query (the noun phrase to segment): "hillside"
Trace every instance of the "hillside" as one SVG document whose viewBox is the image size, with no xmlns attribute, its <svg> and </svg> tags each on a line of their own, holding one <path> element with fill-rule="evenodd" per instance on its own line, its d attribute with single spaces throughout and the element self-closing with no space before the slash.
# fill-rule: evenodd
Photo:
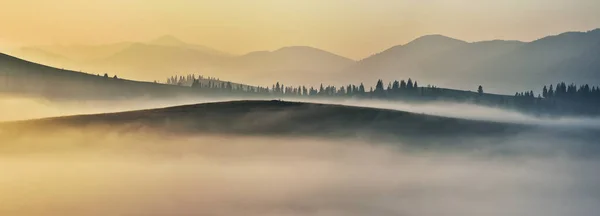
<svg viewBox="0 0 600 216">
<path fill-rule="evenodd" d="M 169 97 L 179 95 L 187 95 L 193 93 L 190 88 L 146 82 L 141 82 L 115 78 L 111 75 L 107 77 L 79 72 L 60 69 L 30 62 L 0 53 L 0 92 L 6 93 L 23 94 L 28 94 L 51 98 L 82 99 L 122 99 L 134 97 Z"/>
<path fill-rule="evenodd" d="M 174 132 L 190 132 L 252 134 L 311 135 L 331 136 L 363 134 L 367 136 L 372 133 L 379 134 L 383 136 L 413 136 L 427 134 L 439 136 L 472 135 L 505 135 L 515 133 L 522 130 L 528 126 L 456 119 L 423 115 L 399 111 L 336 105 L 273 101 L 232 101 L 181 106 L 167 108 L 116 113 L 62 117 L 20 122 L 8 124 L 14 126 L 49 125 L 79 127 L 87 127 L 95 125 L 128 125 L 132 127 L 143 127 L 152 128 Z"/>
<path fill-rule="evenodd" d="M 406 141 L 423 145 L 437 145 L 451 148 L 462 147 L 475 148 L 496 143 L 500 143 L 507 139 L 531 137 L 561 137 L 568 136 L 572 139 L 585 141 L 594 140 L 598 131 L 594 129 L 577 128 L 577 130 L 562 128 L 490 122 L 433 116 L 390 110 L 334 105 L 275 101 L 234 101 L 230 102 L 209 103 L 157 109 L 104 114 L 72 116 L 15 122 L 0 123 L 0 132 L 14 133 L 19 130 L 20 134 L 29 133 L 59 133 L 63 130 L 92 130 L 98 133 L 108 129 L 110 133 L 127 133 L 140 130 L 144 132 L 164 133 L 179 136 L 204 134 L 211 135 L 239 135 L 258 136 L 326 138 L 350 138 L 385 141 L 392 143 Z M 588 151 L 598 147 L 589 146 Z"/>
</svg>

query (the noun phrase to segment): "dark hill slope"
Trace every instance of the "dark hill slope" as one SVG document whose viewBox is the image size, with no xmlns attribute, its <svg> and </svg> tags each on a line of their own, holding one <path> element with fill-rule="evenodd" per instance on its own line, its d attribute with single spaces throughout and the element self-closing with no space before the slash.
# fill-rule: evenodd
<svg viewBox="0 0 600 216">
<path fill-rule="evenodd" d="M 47 126 L 88 127 L 98 125 L 115 127 L 123 126 L 129 129 L 136 128 L 152 128 L 171 132 L 194 133 L 220 133 L 284 135 L 315 135 L 334 136 L 357 135 L 407 136 L 486 136 L 491 135 L 505 136 L 536 128 L 532 126 L 478 121 L 432 116 L 399 111 L 370 108 L 320 104 L 274 101 L 234 101 L 230 102 L 210 103 L 182 106 L 158 109 L 104 114 L 61 117 L 12 123 L 7 123 L 15 128 L 22 126 L 31 126 L 42 127 Z"/>
<path fill-rule="evenodd" d="M 30 62 L 0 53 L 0 92 L 8 93 L 29 94 L 53 98 L 64 98 L 75 99 L 79 98 L 94 99 L 109 99 L 139 97 L 164 97 L 191 93 L 191 89 L 183 87 L 146 82 L 141 82 L 90 74 L 74 71 L 64 70 Z"/>
<path fill-rule="evenodd" d="M 503 154 L 519 153 L 514 151 L 505 152 L 503 147 L 507 145 L 521 145 L 517 149 L 541 154 L 569 152 L 580 155 L 597 155 L 600 151 L 597 142 L 598 129 L 565 128 L 490 122 L 431 116 L 406 112 L 381 109 L 319 104 L 273 101 L 235 101 L 228 102 L 200 104 L 157 109 L 105 114 L 73 116 L 16 122 L 0 123 L 0 138 L 13 137 L 26 139 L 31 136 L 42 137 L 53 137 L 64 134 L 79 134 L 91 139 L 99 135 L 111 137 L 141 134 L 162 139 L 164 144 L 171 144 L 168 137 L 181 137 L 201 135 L 218 135 L 233 136 L 238 135 L 286 138 L 323 138 L 367 140 L 371 143 L 400 143 L 404 146 L 419 149 L 432 147 L 451 150 L 480 149 L 494 148 Z M 553 144 L 552 148 L 538 149 L 539 144 Z M 49 146 L 39 146 L 40 149 L 53 148 Z"/>
</svg>

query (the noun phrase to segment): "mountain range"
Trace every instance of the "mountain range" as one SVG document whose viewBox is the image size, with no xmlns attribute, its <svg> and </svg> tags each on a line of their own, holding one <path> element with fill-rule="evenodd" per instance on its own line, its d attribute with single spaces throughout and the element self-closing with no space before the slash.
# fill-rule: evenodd
<svg viewBox="0 0 600 216">
<path fill-rule="evenodd" d="M 568 32 L 543 38 L 530 42 L 496 40 L 492 41 L 468 42 L 440 35 L 429 35 L 418 38 L 406 44 L 395 46 L 357 61 L 323 50 L 306 46 L 285 47 L 272 51 L 259 51 L 241 55 L 233 55 L 205 46 L 184 42 L 173 36 L 165 36 L 146 42 L 125 42 L 113 44 L 90 46 L 81 45 L 73 46 L 41 46 L 25 47 L 10 53 L 16 56 L 53 66 L 101 74 L 105 73 L 116 74 L 122 77 L 149 81 L 158 80 L 177 74 L 182 75 L 191 73 L 217 77 L 224 79 L 259 85 L 269 85 L 278 81 L 288 85 L 318 85 L 322 83 L 337 85 L 365 82 L 367 86 L 373 85 L 378 78 L 389 81 L 412 78 L 418 80 L 422 83 L 459 89 L 474 90 L 479 85 L 483 85 L 486 91 L 509 93 L 527 90 L 538 90 L 542 85 L 555 83 L 561 81 L 579 83 L 600 84 L 600 29 L 584 32 Z"/>
<path fill-rule="evenodd" d="M 345 77 L 360 77 L 366 79 L 371 76 L 389 80 L 409 77 L 440 86 L 462 89 L 475 89 L 479 84 L 494 92 L 510 93 L 521 90 L 540 90 L 542 85 L 555 83 L 559 81 L 596 84 L 600 83 L 600 52 L 600 29 L 587 32 L 569 32 L 554 36 L 549 36 L 531 42 L 509 41 L 496 40 L 471 43 L 439 35 L 432 35 L 419 38 L 405 45 L 396 46 L 362 60 L 353 67 L 340 73 Z"/>
</svg>

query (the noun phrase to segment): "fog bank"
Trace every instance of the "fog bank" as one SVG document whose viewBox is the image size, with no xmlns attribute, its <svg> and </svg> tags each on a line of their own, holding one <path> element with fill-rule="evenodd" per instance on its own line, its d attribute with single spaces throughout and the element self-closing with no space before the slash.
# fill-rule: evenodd
<svg viewBox="0 0 600 216">
<path fill-rule="evenodd" d="M 352 215 L 417 215 L 421 216 L 456 215 L 535 215 L 593 215 L 599 211 L 600 191 L 597 158 L 564 157 L 560 155 L 535 155 L 530 151 L 521 151 L 523 143 L 528 143 L 538 151 L 554 147 L 541 139 L 513 138 L 497 144 L 521 153 L 510 157 L 489 154 L 502 149 L 487 147 L 459 152 L 446 152 L 433 149 L 417 152 L 405 150 L 408 143 L 383 144 L 358 139 L 346 140 L 200 135 L 185 136 L 164 134 L 141 130 L 124 133 L 113 129 L 88 128 L 54 133 L 35 132 L 36 136 L 30 134 L 4 135 L 0 137 L 0 204 L 0 215 L 58 215 L 62 216 L 87 215 L 311 215 L 319 216 Z"/>
</svg>

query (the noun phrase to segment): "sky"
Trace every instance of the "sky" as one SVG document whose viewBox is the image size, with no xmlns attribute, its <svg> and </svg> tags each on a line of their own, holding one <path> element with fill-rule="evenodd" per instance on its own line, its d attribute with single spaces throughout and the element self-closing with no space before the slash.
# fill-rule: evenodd
<svg viewBox="0 0 600 216">
<path fill-rule="evenodd" d="M 70 0 L 0 0 L 0 48 L 34 45 L 71 44 L 98 44 L 128 41 L 147 41 L 165 35 L 172 35 L 190 43 L 200 44 L 234 54 L 241 54 L 258 50 L 273 50 L 284 46 L 301 45 L 316 47 L 355 59 L 360 59 L 393 46 L 406 43 L 422 35 L 440 34 L 468 41 L 500 39 L 530 41 L 544 36 L 570 31 L 585 31 L 600 27 L 600 1 L 596 0 L 400 0 L 183 0 L 112 0 L 92 1 Z"/>
</svg>

